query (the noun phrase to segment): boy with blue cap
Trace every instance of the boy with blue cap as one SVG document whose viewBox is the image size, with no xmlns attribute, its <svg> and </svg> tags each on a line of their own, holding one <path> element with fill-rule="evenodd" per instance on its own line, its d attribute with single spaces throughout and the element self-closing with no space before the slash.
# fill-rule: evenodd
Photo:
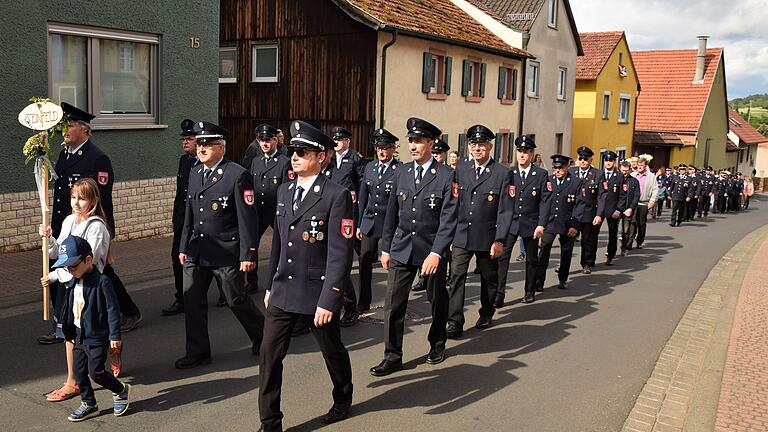
<svg viewBox="0 0 768 432">
<path fill-rule="evenodd" d="M 74 371 L 82 400 L 81 405 L 69 415 L 68 420 L 78 422 L 98 415 L 99 411 L 89 376 L 98 384 L 113 392 L 114 416 L 121 416 L 127 411 L 129 404 L 130 385 L 121 382 L 104 368 L 109 348 L 120 348 L 121 342 L 119 304 L 110 279 L 94 268 L 92 248 L 84 238 L 69 235 L 60 245 L 57 259 L 52 268 L 66 268 L 73 277 L 65 286 L 66 292 L 66 302 L 62 313 L 63 330 L 66 340 L 74 341 Z M 40 280 L 43 285 L 49 283 L 46 276 Z"/>
</svg>

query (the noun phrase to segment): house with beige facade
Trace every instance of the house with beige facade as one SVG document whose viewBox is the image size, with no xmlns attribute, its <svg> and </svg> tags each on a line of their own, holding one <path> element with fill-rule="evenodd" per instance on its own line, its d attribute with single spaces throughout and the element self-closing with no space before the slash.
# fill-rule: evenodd
<svg viewBox="0 0 768 432">
<path fill-rule="evenodd" d="M 740 172 L 747 176 L 763 178 L 768 177 L 768 157 L 765 147 L 768 147 L 768 137 L 764 136 L 757 130 L 735 110 L 729 107 L 728 110 L 729 122 L 728 143 L 730 150 L 736 152 L 736 164 L 733 168 L 733 171 Z"/>
<path fill-rule="evenodd" d="M 472 4 L 517 33 L 519 37 L 507 41 L 535 57 L 526 61 L 522 107 L 524 111 L 522 126 L 523 133 L 535 136 L 538 151 L 546 161 L 551 154 L 570 154 L 573 140 L 573 126 L 574 92 L 576 85 L 577 57 L 584 54 L 569 0 L 467 0 Z"/>
<path fill-rule="evenodd" d="M 236 161 L 252 139 L 254 126 L 265 121 L 283 129 L 295 118 L 306 120 L 327 131 L 338 125 L 353 131 L 352 146 L 366 156 L 373 156 L 372 133 L 376 128 L 384 127 L 400 138 L 398 153 L 401 160 L 410 160 L 405 131 L 406 120 L 412 116 L 424 118 L 443 130 L 443 137 L 452 148 L 466 154 L 465 131 L 472 124 L 481 123 L 497 132 L 496 159 L 505 163 L 514 157 L 511 147 L 520 130 L 523 103 L 524 61 L 530 57 L 528 53 L 505 42 L 451 1 L 383 0 L 320 0 L 309 2 L 298 0 L 230 0 L 222 2 L 220 51 L 221 67 L 219 102 L 221 124 L 233 132 L 233 143 L 228 149 Z"/>
</svg>

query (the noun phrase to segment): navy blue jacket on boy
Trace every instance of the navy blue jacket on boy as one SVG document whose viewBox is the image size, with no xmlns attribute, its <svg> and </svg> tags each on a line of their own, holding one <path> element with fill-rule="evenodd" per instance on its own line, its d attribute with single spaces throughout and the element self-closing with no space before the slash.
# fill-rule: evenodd
<svg viewBox="0 0 768 432">
<path fill-rule="evenodd" d="M 119 304 L 111 281 L 94 267 L 91 271 L 82 277 L 84 306 L 80 318 L 82 341 L 83 345 L 108 345 L 110 341 L 116 341 L 121 340 L 120 323 L 120 313 Z M 73 308 L 75 285 L 78 281 L 73 278 L 64 285 L 66 292 L 66 302 L 62 315 L 63 330 L 66 340 L 74 340 L 76 336 L 76 328 L 74 322 Z"/>
</svg>

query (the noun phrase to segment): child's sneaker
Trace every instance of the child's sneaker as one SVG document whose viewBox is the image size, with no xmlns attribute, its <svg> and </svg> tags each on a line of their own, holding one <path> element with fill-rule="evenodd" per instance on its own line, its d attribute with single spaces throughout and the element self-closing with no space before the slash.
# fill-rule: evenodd
<svg viewBox="0 0 768 432">
<path fill-rule="evenodd" d="M 114 415 L 119 416 L 123 415 L 128 409 L 129 405 L 130 384 L 124 384 L 124 389 L 120 394 L 114 393 L 113 394 Z"/>
<path fill-rule="evenodd" d="M 82 402 L 80 406 L 68 416 L 68 420 L 74 422 L 79 422 L 98 415 L 99 411 L 97 404 L 92 406 L 84 402 Z"/>
</svg>

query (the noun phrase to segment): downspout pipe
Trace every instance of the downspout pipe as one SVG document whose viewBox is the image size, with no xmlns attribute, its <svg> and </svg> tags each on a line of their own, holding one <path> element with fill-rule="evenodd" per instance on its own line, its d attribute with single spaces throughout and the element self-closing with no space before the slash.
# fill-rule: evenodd
<svg viewBox="0 0 768 432">
<path fill-rule="evenodd" d="M 522 58 L 522 68 L 520 88 L 521 88 L 520 95 L 520 105 L 519 116 L 518 137 L 523 135 L 525 105 L 525 101 L 527 97 L 527 83 L 526 79 L 527 71 L 527 58 Z"/>
<path fill-rule="evenodd" d="M 398 30 L 396 27 L 392 33 L 392 39 L 382 47 L 381 83 L 380 92 L 380 105 L 379 128 L 384 128 L 385 98 L 385 92 L 387 61 L 387 49 L 396 43 L 398 34 Z M 383 30 L 384 25 L 380 26 Z"/>
</svg>

